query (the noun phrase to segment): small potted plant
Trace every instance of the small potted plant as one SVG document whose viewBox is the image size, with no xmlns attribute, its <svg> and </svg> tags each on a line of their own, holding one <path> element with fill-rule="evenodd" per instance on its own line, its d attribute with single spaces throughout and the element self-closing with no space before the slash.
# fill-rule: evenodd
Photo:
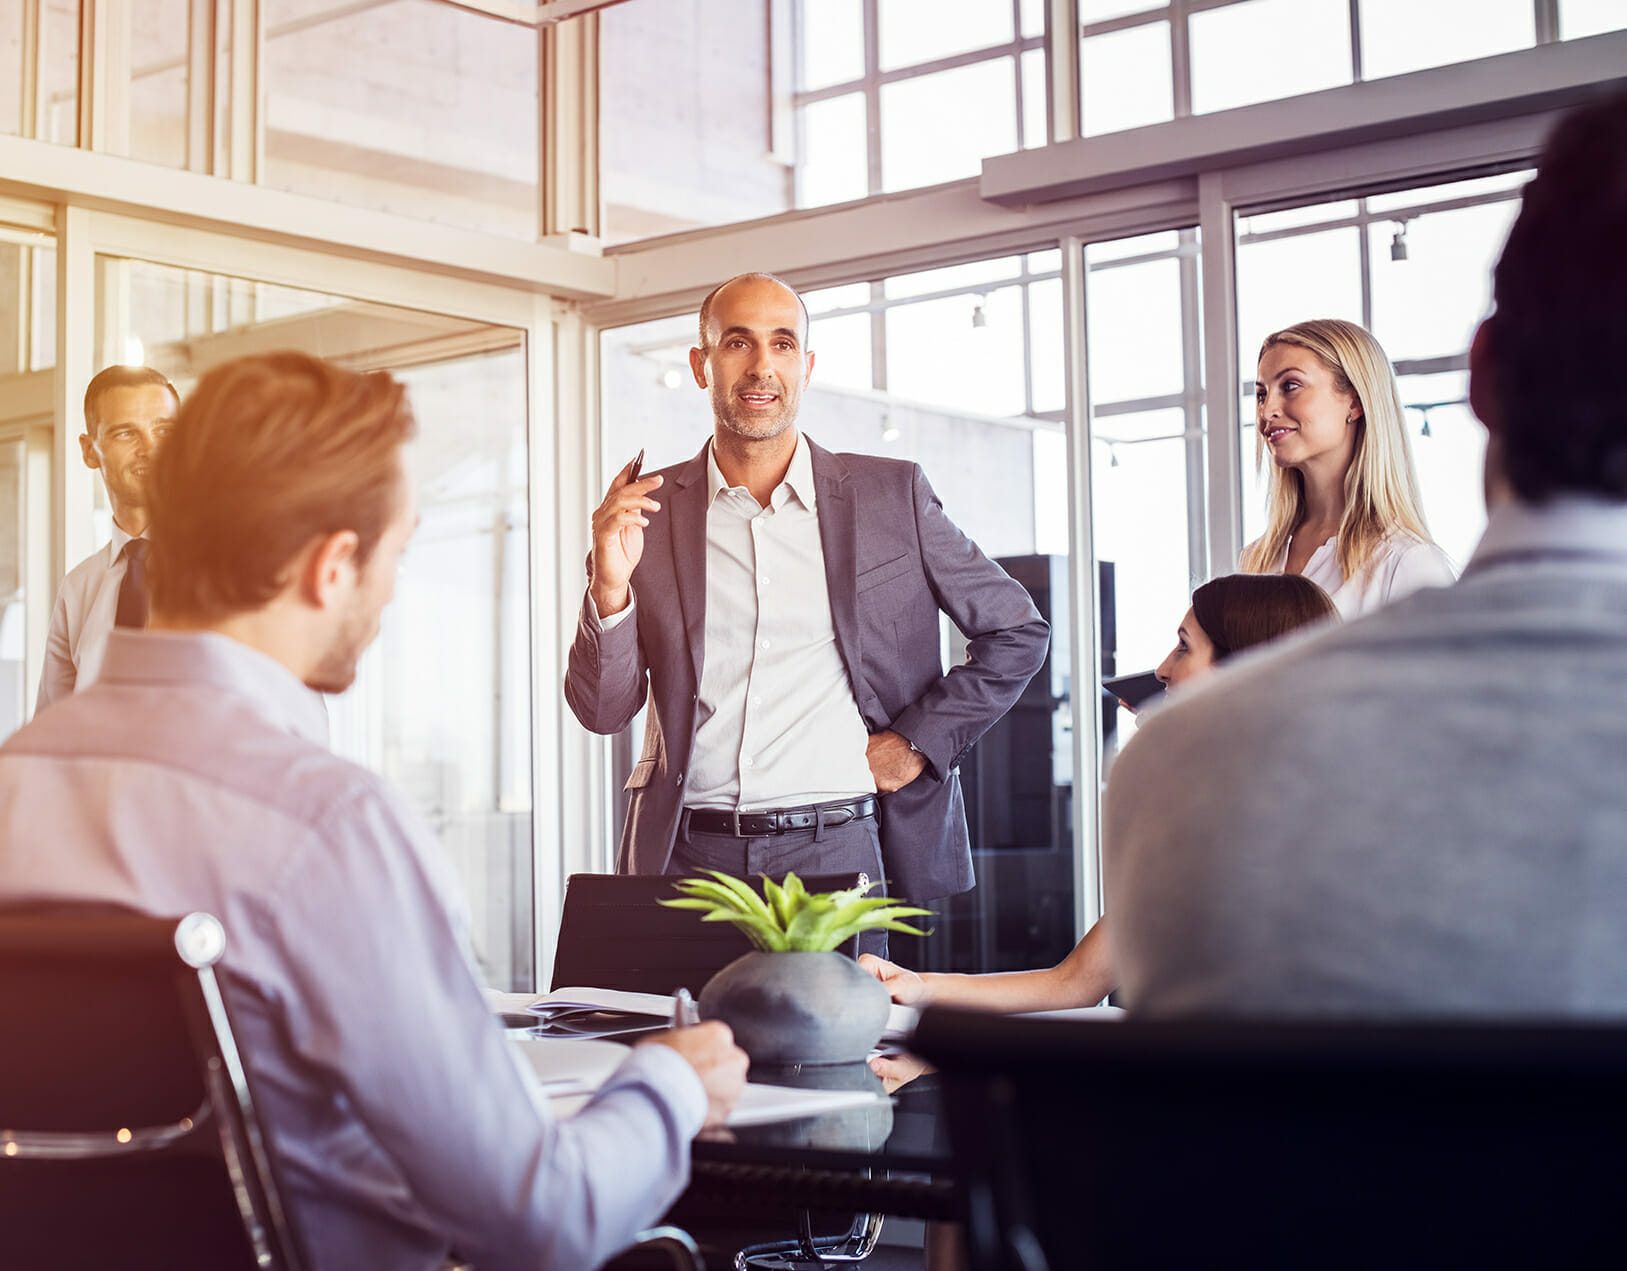
<svg viewBox="0 0 1627 1271">
<path fill-rule="evenodd" d="M 849 1063 L 863 1060 L 886 1026 L 891 1000 L 881 983 L 836 949 L 859 932 L 878 929 L 925 935 L 902 919 L 931 913 L 889 898 L 867 896 L 876 884 L 810 894 L 795 873 L 787 874 L 782 885 L 764 876 L 762 896 L 744 881 L 709 869 L 710 878 L 687 878 L 674 884 L 683 897 L 662 901 L 663 905 L 702 912 L 702 921 L 733 923 L 757 949 L 734 961 L 710 979 L 699 998 L 700 1015 L 725 1021 L 754 1063 L 772 1065 Z"/>
</svg>

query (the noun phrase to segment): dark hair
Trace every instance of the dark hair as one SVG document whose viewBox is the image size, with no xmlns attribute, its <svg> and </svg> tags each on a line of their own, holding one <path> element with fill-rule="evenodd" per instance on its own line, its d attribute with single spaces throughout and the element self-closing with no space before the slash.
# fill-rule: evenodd
<svg viewBox="0 0 1627 1271">
<path fill-rule="evenodd" d="M 206 372 L 187 400 L 153 467 L 149 582 L 154 607 L 168 614 L 208 620 L 265 606 L 284 586 L 287 568 L 312 539 L 348 529 L 358 534 L 357 564 L 364 564 L 398 509 L 399 449 L 415 432 L 404 386 L 384 371 L 359 373 L 299 352 L 278 352 L 229 361 Z"/>
<path fill-rule="evenodd" d="M 1338 612 L 1328 593 L 1315 583 L 1297 574 L 1232 574 L 1215 579 L 1199 587 L 1192 595 L 1192 608 L 1195 619 L 1214 647 L 1214 660 L 1218 663 L 1234 653 L 1278 638 L 1295 629 L 1334 616 Z"/>
<path fill-rule="evenodd" d="M 799 293 L 782 279 L 772 274 L 761 272 L 748 272 L 733 277 L 713 288 L 703 300 L 699 310 L 698 327 L 699 338 L 698 345 L 703 351 L 709 348 L 707 332 L 715 299 L 722 290 L 736 282 L 746 279 L 756 279 L 769 281 L 786 288 L 797 300 L 802 316 L 802 330 L 799 336 L 806 352 L 810 319 L 806 304 Z"/>
<path fill-rule="evenodd" d="M 1494 273 L 1494 312 L 1487 332 L 1503 472 L 1520 498 L 1535 503 L 1567 491 L 1627 500 L 1627 405 L 1623 399 L 1618 367 L 1627 345 L 1627 89 L 1565 115 L 1549 138 Z"/>
<path fill-rule="evenodd" d="M 101 400 L 107 392 L 122 388 L 156 386 L 166 389 L 179 407 L 180 397 L 171 382 L 159 371 L 145 366 L 111 365 L 98 372 L 90 381 L 84 396 L 83 409 L 87 432 L 94 441 L 101 422 L 99 412 Z"/>
</svg>

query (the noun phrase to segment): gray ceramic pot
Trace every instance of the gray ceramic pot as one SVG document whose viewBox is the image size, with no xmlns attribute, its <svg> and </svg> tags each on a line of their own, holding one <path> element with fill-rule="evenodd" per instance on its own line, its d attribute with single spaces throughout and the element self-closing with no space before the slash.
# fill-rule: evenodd
<svg viewBox="0 0 1627 1271">
<path fill-rule="evenodd" d="M 743 955 L 715 975 L 707 984 L 698 1002 L 702 1018 L 718 1018 L 731 1025 L 737 1042 L 756 1064 L 780 1065 L 852 1063 L 863 1060 L 883 1032 L 891 1002 L 882 984 L 841 953 L 787 953 L 758 951 Z"/>
</svg>

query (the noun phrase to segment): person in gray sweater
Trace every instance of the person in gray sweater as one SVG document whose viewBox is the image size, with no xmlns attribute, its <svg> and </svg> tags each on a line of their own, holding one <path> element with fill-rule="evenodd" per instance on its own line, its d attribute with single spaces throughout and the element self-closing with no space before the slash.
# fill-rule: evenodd
<svg viewBox="0 0 1627 1271">
<path fill-rule="evenodd" d="M 1470 403 L 1489 433 L 1484 472 L 1490 523 L 1462 577 L 1200 684 L 1146 722 L 1118 760 L 1106 797 L 1104 855 L 1116 958 L 1130 1010 L 1152 1016 L 1207 1014 L 1538 1018 L 1627 1016 L 1627 401 L 1620 370 L 1627 352 L 1627 93 L 1619 92 L 1567 115 L 1552 134 L 1495 272 L 1494 308 L 1471 347 Z"/>
</svg>

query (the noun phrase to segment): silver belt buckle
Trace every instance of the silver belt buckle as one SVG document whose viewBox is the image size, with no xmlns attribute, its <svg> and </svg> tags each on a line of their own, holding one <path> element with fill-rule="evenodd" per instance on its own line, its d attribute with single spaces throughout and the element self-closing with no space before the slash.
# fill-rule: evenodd
<svg viewBox="0 0 1627 1271">
<path fill-rule="evenodd" d="M 745 837 L 742 830 L 741 821 L 741 814 L 737 806 L 732 814 L 733 818 L 733 826 L 735 837 Z"/>
</svg>

